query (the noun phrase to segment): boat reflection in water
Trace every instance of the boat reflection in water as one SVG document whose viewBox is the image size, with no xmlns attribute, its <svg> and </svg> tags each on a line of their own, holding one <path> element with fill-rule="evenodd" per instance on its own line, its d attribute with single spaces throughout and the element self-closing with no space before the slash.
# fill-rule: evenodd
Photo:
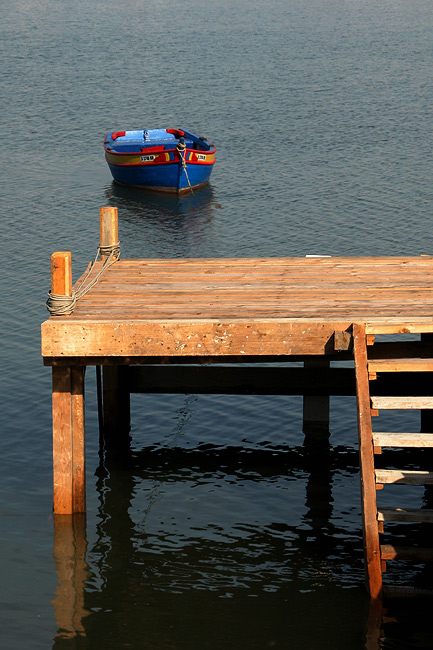
<svg viewBox="0 0 433 650">
<path fill-rule="evenodd" d="M 217 211 L 222 207 L 215 201 L 212 187 L 209 185 L 183 196 L 158 193 L 119 185 L 114 182 L 105 191 L 107 205 L 117 207 L 123 236 L 128 239 L 128 256 L 132 257 L 144 254 L 141 244 L 145 242 L 146 248 L 160 256 L 170 257 L 170 250 L 176 250 L 176 255 L 190 255 L 192 249 L 197 251 L 195 255 L 209 256 L 209 250 L 212 246 L 211 230 Z"/>
</svg>

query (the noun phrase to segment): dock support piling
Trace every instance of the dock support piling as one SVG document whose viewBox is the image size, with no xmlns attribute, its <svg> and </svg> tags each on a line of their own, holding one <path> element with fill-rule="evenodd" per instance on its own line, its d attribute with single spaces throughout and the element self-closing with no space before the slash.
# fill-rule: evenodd
<svg viewBox="0 0 433 650">
<path fill-rule="evenodd" d="M 54 366 L 52 370 L 53 385 L 52 390 L 53 422 L 53 468 L 54 490 L 54 514 L 69 514 L 85 512 L 86 508 L 85 485 L 85 456 L 84 433 L 84 367 L 72 367 Z"/>
<path fill-rule="evenodd" d="M 84 438 L 84 366 L 67 367 L 63 366 L 53 366 L 52 371 L 53 448 L 54 508 L 54 514 L 68 514 L 84 512 L 86 508 L 85 495 L 85 461 Z M 70 252 L 62 251 L 54 253 L 51 257 L 51 293 L 64 296 L 72 296 L 72 264 Z"/>
<path fill-rule="evenodd" d="M 307 440 L 321 441 L 327 441 L 330 435 L 329 426 L 330 415 L 329 417 L 329 410 L 330 400 L 329 395 L 304 395 L 303 400 L 303 432 Z M 322 370 L 328 371 L 331 363 L 326 358 L 312 359 L 307 358 L 304 362 L 304 368 L 313 369 L 319 374 Z"/>
<path fill-rule="evenodd" d="M 109 445 L 114 454 L 121 452 L 128 452 L 130 439 L 129 435 L 130 429 L 130 397 L 128 377 L 128 367 L 111 365 L 113 366 L 103 366 L 103 380 L 102 384 L 103 406 L 103 435 L 107 450 L 107 445 Z"/>
</svg>

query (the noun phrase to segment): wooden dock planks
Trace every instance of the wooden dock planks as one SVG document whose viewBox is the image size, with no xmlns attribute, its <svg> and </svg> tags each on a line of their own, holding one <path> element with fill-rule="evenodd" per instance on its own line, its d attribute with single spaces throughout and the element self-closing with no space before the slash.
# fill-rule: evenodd
<svg viewBox="0 0 433 650">
<path fill-rule="evenodd" d="M 355 322 L 376 323 L 385 328 L 399 326 L 410 331 L 431 326 L 433 307 L 433 257 L 363 258 L 324 258 L 151 259 L 139 260 L 120 259 L 104 273 L 96 286 L 77 303 L 74 313 L 69 316 L 51 318 L 42 325 L 42 353 L 44 357 L 141 356 L 320 355 L 333 351 L 333 332 L 346 330 Z M 90 279 L 101 266 L 97 262 Z"/>
</svg>

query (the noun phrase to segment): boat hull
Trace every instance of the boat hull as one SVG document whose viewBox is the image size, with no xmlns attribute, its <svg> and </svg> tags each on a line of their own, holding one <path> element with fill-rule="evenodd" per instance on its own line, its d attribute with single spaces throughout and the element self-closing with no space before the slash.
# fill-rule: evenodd
<svg viewBox="0 0 433 650">
<path fill-rule="evenodd" d="M 153 131 L 143 132 L 147 134 L 142 140 L 139 132 L 122 132 L 120 136 L 115 133 L 107 135 L 104 142 L 106 160 L 113 178 L 119 184 L 157 191 L 181 194 L 191 191 L 207 184 L 209 180 L 215 159 L 215 147 L 205 140 L 191 134 L 192 138 L 174 136 L 162 130 L 154 130 L 155 136 L 151 137 Z M 193 138 L 198 138 L 196 143 Z"/>
</svg>

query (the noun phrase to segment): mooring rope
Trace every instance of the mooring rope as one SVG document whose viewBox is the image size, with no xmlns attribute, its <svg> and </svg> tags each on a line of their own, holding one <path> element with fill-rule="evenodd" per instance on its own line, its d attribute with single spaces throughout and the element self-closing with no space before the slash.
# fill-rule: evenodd
<svg viewBox="0 0 433 650">
<path fill-rule="evenodd" d="M 68 315 L 72 313 L 78 300 L 84 296 L 99 280 L 102 274 L 113 264 L 120 258 L 120 244 L 119 243 L 109 246 L 99 246 L 94 260 L 90 265 L 82 280 L 76 290 L 72 290 L 71 296 L 53 294 L 50 290 L 46 304 L 47 308 L 52 316 Z M 108 255 L 101 268 L 92 280 L 86 286 L 85 284 L 97 260 L 99 255 Z"/>
<path fill-rule="evenodd" d="M 183 142 L 179 141 L 176 147 L 182 162 L 182 166 L 184 171 L 192 194 L 194 194 L 189 178 L 187 171 L 186 161 L 185 158 L 185 154 L 186 144 Z"/>
</svg>

